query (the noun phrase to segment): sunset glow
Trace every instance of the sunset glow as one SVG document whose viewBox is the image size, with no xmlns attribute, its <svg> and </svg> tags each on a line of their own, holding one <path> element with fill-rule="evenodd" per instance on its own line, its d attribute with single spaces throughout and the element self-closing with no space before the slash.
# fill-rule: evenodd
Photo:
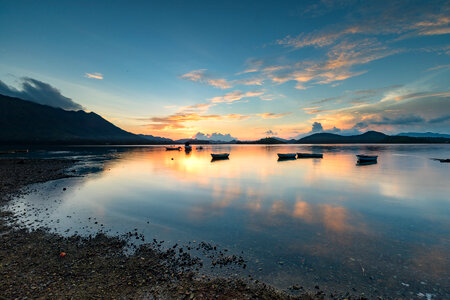
<svg viewBox="0 0 450 300">
<path fill-rule="evenodd" d="M 354 135 L 371 129 L 393 134 L 401 132 L 450 132 L 449 65 L 450 6 L 447 1 L 420 1 L 412 3 L 401 1 L 334 2 L 322 1 L 280 2 L 275 6 L 268 2 L 243 1 L 228 3 L 162 3 L 136 2 L 132 9 L 124 2 L 96 1 L 82 4 L 75 2 L 58 3 L 43 1 L 29 3 L 24 6 L 15 1 L 3 1 L 0 15 L 1 55 L 0 90 L 12 92 L 24 89 L 29 78 L 48 84 L 80 107 L 98 113 L 116 125 L 131 132 L 173 138 L 189 138 L 200 132 L 204 134 L 221 133 L 243 140 L 274 136 L 285 138 L 299 137 L 312 132 L 312 123 L 319 122 L 323 131 Z"/>
</svg>

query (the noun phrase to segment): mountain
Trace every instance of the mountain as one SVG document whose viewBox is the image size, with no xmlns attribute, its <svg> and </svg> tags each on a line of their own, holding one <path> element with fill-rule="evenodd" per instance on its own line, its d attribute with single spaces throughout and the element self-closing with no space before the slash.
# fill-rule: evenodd
<svg viewBox="0 0 450 300">
<path fill-rule="evenodd" d="M 287 143 L 291 140 L 281 138 L 279 137 L 271 136 L 273 137 L 269 137 L 277 140 L 278 140 L 284 143 Z"/>
<path fill-rule="evenodd" d="M 381 142 L 387 138 L 388 136 L 382 133 L 374 131 L 369 131 L 365 133 L 360 135 L 347 136 L 343 136 L 338 134 L 328 133 L 318 133 L 302 138 L 297 141 L 300 143 L 310 144 L 314 144 L 321 143 L 319 144 L 334 143 L 377 143 Z"/>
<path fill-rule="evenodd" d="M 372 131 L 367 132 L 359 135 L 345 136 L 329 133 L 319 133 L 308 136 L 298 140 L 296 143 L 303 144 L 346 144 L 369 143 L 387 143 L 385 144 L 394 143 L 450 143 L 450 139 L 443 138 L 439 137 L 420 137 L 398 136 L 390 136 L 380 132 Z"/>
<path fill-rule="evenodd" d="M 263 138 L 259 140 L 253 141 L 238 141 L 235 143 L 240 144 L 286 144 L 286 142 L 284 141 L 282 141 L 278 138 L 270 137 L 266 137 L 268 138 Z"/>
<path fill-rule="evenodd" d="M 174 143 L 174 141 L 172 139 L 161 137 L 150 135 L 139 134 L 138 136 L 139 136 L 150 141 L 150 142 L 161 143 Z"/>
<path fill-rule="evenodd" d="M 445 138 L 450 138 L 450 134 L 444 134 L 428 132 L 423 133 L 413 132 L 409 132 L 405 133 L 401 133 L 397 134 L 397 136 L 401 136 L 418 137 L 428 137 Z"/>
<path fill-rule="evenodd" d="M 102 118 L 102 117 L 92 112 L 88 113 L 84 111 L 69 111 L 16 98 L 2 95 L 0 93 L 0 144 L 143 144 L 148 143 L 148 140 L 123 130 Z"/>
</svg>

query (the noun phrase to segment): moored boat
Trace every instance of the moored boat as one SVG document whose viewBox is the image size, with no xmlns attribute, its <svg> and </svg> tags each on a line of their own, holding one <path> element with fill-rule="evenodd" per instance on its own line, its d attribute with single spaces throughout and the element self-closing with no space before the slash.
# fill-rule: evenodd
<svg viewBox="0 0 450 300">
<path fill-rule="evenodd" d="M 358 162 L 373 162 L 377 161 L 378 156 L 376 155 L 356 155 L 358 159 Z"/>
<path fill-rule="evenodd" d="M 166 151 L 181 150 L 181 147 L 166 147 Z"/>
<path fill-rule="evenodd" d="M 277 154 L 280 159 L 295 159 L 297 155 L 296 153 L 279 153 Z"/>
<path fill-rule="evenodd" d="M 211 153 L 212 158 L 215 159 L 225 159 L 229 158 L 229 153 Z"/>
<path fill-rule="evenodd" d="M 185 142 L 185 149 L 184 147 L 185 151 L 186 152 L 190 152 L 192 150 L 192 146 L 190 146 L 190 142 Z"/>
<path fill-rule="evenodd" d="M 323 158 L 323 154 L 319 153 L 297 153 L 297 157 L 300 158 Z"/>
</svg>

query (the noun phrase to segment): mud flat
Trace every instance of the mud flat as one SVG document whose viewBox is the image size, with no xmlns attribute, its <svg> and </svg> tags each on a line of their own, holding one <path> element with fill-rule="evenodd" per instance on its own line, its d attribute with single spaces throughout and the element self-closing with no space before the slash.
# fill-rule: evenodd
<svg viewBox="0 0 450 300">
<path fill-rule="evenodd" d="M 160 249 L 156 241 L 142 245 L 131 255 L 127 255 L 125 250 L 132 235 L 128 237 L 111 237 L 100 233 L 91 237 L 83 237 L 76 235 L 65 237 L 40 229 L 30 231 L 14 224 L 16 216 L 4 209 L 4 205 L 14 197 L 27 192 L 26 185 L 74 176 L 77 174 L 66 171 L 77 161 L 61 159 L 23 159 L 5 158 L 0 160 L 0 237 L 0 299 L 59 298 L 85 299 L 92 298 L 121 299 L 138 299 L 142 298 L 159 299 L 306 299 L 345 298 L 347 295 L 326 295 L 319 289 L 314 294 L 303 291 L 301 286 L 294 286 L 291 294 L 277 290 L 263 283 L 248 279 L 215 278 L 201 275 L 198 271 L 203 262 L 182 248 Z"/>
</svg>

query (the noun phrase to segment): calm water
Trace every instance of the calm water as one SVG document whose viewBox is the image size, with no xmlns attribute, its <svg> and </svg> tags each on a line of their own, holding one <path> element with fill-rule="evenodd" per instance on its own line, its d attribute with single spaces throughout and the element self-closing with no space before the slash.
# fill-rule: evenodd
<svg viewBox="0 0 450 300">
<path fill-rule="evenodd" d="M 81 178 L 65 179 L 38 185 L 36 191 L 14 202 L 11 208 L 22 215 L 22 221 L 32 227 L 47 226 L 61 233 L 90 234 L 101 229 L 112 234 L 128 232 L 136 228 L 148 239 L 165 240 L 167 244 L 207 241 L 241 255 L 248 261 L 248 269 L 231 271 L 244 275 L 251 274 L 255 278 L 285 289 L 295 284 L 313 290 L 316 284 L 328 290 L 364 290 L 368 296 L 401 297 L 444 299 L 449 296 L 450 210 L 450 165 L 431 160 L 431 157 L 450 158 L 450 145 L 369 145 L 297 146 L 221 145 L 205 147 L 187 154 L 182 151 L 165 151 L 165 147 L 120 148 L 116 151 L 108 148 L 66 149 L 59 151 L 33 153 L 42 156 L 72 156 L 86 159 L 81 167 L 100 171 Z M 324 159 L 304 159 L 277 161 L 277 152 L 301 152 L 324 152 Z M 357 167 L 355 155 L 359 153 L 375 153 L 379 155 L 377 164 Z M 230 160 L 211 162 L 210 152 L 230 152 Z M 110 159 L 102 161 L 106 152 Z"/>
</svg>

